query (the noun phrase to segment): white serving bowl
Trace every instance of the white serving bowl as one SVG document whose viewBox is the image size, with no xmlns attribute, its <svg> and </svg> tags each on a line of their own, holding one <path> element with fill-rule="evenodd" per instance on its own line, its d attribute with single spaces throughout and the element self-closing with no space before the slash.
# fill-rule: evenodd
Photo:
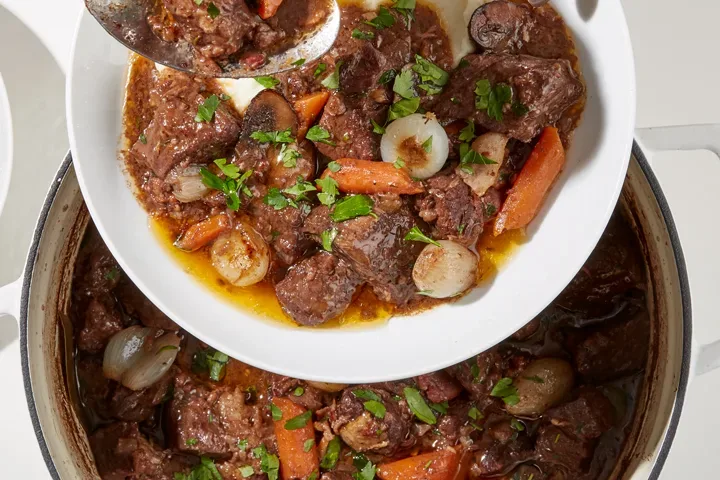
<svg viewBox="0 0 720 480">
<path fill-rule="evenodd" d="M 79 19 L 67 85 L 67 107 L 71 147 L 81 190 L 100 233 L 127 274 L 154 303 L 190 333 L 218 349 L 260 368 L 305 379 L 354 383 L 402 378 L 446 367 L 489 348 L 528 322 L 558 295 L 583 264 L 603 232 L 623 185 L 632 141 L 635 113 L 635 84 L 632 51 L 620 0 L 601 0 L 590 17 L 578 11 L 577 0 L 554 0 L 553 4 L 573 32 L 589 93 L 585 113 L 567 156 L 567 165 L 540 213 L 528 229 L 528 240 L 506 263 L 491 283 L 479 288 L 455 304 L 444 305 L 414 316 L 395 318 L 381 325 L 363 329 L 305 329 L 263 321 L 223 301 L 182 270 L 148 228 L 148 216 L 132 194 L 117 151 L 121 134 L 123 90 L 128 53 L 86 13 Z M 449 30 L 458 22 L 453 15 Z"/>
<path fill-rule="evenodd" d="M 9 188 L 13 161 L 13 137 L 12 122 L 9 101 L 2 75 L 0 75 L 0 213 L 2 212 Z"/>
</svg>

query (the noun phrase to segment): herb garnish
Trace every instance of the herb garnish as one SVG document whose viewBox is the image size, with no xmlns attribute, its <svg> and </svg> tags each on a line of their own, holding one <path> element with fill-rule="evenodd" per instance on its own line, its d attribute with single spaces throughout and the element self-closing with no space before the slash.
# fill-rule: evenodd
<svg viewBox="0 0 720 480">
<path fill-rule="evenodd" d="M 353 38 L 361 40 L 370 40 L 374 38 L 375 36 L 376 35 L 372 32 L 364 32 L 356 28 L 351 32 L 352 39 Z"/>
<path fill-rule="evenodd" d="M 227 207 L 231 210 L 238 211 L 241 203 L 240 192 L 251 198 L 253 194 L 245 184 L 254 171 L 250 170 L 240 175 L 238 167 L 233 164 L 227 164 L 225 159 L 217 159 L 214 162 L 225 176 L 225 178 L 221 178 L 213 173 L 208 169 L 204 167 L 200 168 L 200 172 L 203 184 L 209 188 L 221 191 L 225 195 Z"/>
<path fill-rule="evenodd" d="M 290 128 L 284 130 L 278 131 L 260 131 L 252 132 L 250 136 L 253 139 L 261 143 L 281 144 L 282 143 L 292 143 L 296 140 L 292 136 Z"/>
<path fill-rule="evenodd" d="M 192 370 L 196 373 L 208 372 L 210 379 L 214 381 L 219 382 L 224 375 L 225 368 L 229 360 L 229 356 L 221 352 L 211 348 L 198 351 L 194 354 L 192 362 Z"/>
<path fill-rule="evenodd" d="M 421 84 L 418 86 L 429 94 L 434 95 L 440 93 L 449 80 L 449 74 L 445 71 L 433 63 L 420 56 L 420 55 L 415 54 L 416 64 L 412 66 L 412 70 L 420 76 Z"/>
<path fill-rule="evenodd" d="M 525 430 L 525 426 L 522 422 L 515 418 L 512 418 L 510 422 L 511 428 L 519 432 Z"/>
<path fill-rule="evenodd" d="M 323 191 L 317 194 L 318 200 L 323 204 L 329 206 L 335 203 L 336 198 L 339 193 L 338 184 L 332 177 L 328 176 L 327 177 L 318 179 L 315 182 L 318 188 Z M 328 165 L 329 169 L 330 165 Z"/>
<path fill-rule="evenodd" d="M 437 419 L 436 418 L 432 411 L 418 391 L 414 388 L 406 387 L 403 391 L 404 395 L 409 407 L 418 419 L 428 424 L 432 425 L 436 424 Z"/>
<path fill-rule="evenodd" d="M 315 142 L 319 142 L 333 146 L 337 145 L 332 141 L 328 140 L 331 136 L 328 130 L 318 125 L 315 125 L 309 129 L 306 135 L 307 139 Z"/>
<path fill-rule="evenodd" d="M 275 78 L 271 76 L 258 76 L 260 77 L 255 77 L 256 82 L 268 89 L 272 89 L 280 83 L 280 81 Z"/>
<path fill-rule="evenodd" d="M 331 228 L 333 229 L 326 230 L 321 233 L 321 238 L 322 248 L 328 252 L 332 252 L 332 244 L 338 232 L 336 228 Z"/>
<path fill-rule="evenodd" d="M 371 413 L 376 417 L 381 419 L 385 418 L 386 408 L 382 402 L 373 400 L 370 400 L 363 403 L 365 409 Z"/>
<path fill-rule="evenodd" d="M 243 478 L 247 478 L 253 475 L 254 475 L 254 471 L 253 467 L 249 465 L 246 465 L 239 468 L 239 471 L 243 477 Z"/>
<path fill-rule="evenodd" d="M 385 6 L 381 6 L 376 17 L 371 20 L 365 22 L 366 24 L 374 27 L 378 29 L 382 29 L 392 27 L 395 23 L 395 18 Z"/>
<path fill-rule="evenodd" d="M 299 59 L 293 62 L 292 63 L 293 66 L 301 66 L 305 64 L 306 60 L 305 58 L 299 58 Z"/>
<path fill-rule="evenodd" d="M 386 130 L 384 126 L 379 125 L 374 119 L 371 119 L 371 123 L 373 127 L 373 133 L 381 134 L 381 135 L 385 133 Z"/>
<path fill-rule="evenodd" d="M 323 457 L 320 464 L 320 467 L 326 470 L 330 470 L 334 468 L 338 460 L 341 448 L 340 438 L 336 436 L 329 442 L 324 456 Z"/>
<path fill-rule="evenodd" d="M 273 421 L 278 421 L 282 420 L 283 416 L 282 410 L 273 403 L 271 401 L 270 406 L 271 414 Z"/>
<path fill-rule="evenodd" d="M 305 427 L 308 423 L 312 417 L 313 411 L 309 410 L 305 412 L 292 418 L 285 423 L 284 428 L 287 430 L 296 430 Z"/>
<path fill-rule="evenodd" d="M 193 446 L 197 444 L 198 443 L 198 439 L 194 437 L 187 439 L 185 443 L 186 443 L 187 446 Z"/>
<path fill-rule="evenodd" d="M 416 4 L 416 0 L 394 0 L 392 7 L 394 9 L 399 13 L 404 16 L 407 28 L 410 29 L 411 23 L 414 18 L 414 11 Z"/>
<path fill-rule="evenodd" d="M 286 144 L 283 143 L 279 155 L 279 157 L 284 167 L 289 168 L 295 168 L 297 165 L 297 159 L 302 157 L 302 154 L 297 150 L 292 148 L 288 148 Z"/>
<path fill-rule="evenodd" d="M 394 103 L 390 108 L 388 116 L 388 122 L 399 118 L 405 117 L 416 112 L 420 105 L 420 97 L 413 97 L 415 98 L 403 99 Z"/>
<path fill-rule="evenodd" d="M 473 149 L 471 147 L 469 143 L 464 143 L 459 146 L 460 162 L 460 169 L 467 174 L 472 174 L 473 172 L 471 165 L 477 164 L 482 165 L 487 165 L 498 164 L 495 161 L 483 155 L 478 153 Z"/>
<path fill-rule="evenodd" d="M 386 71 L 379 77 L 378 82 L 380 84 L 388 84 L 394 80 L 397 74 L 396 70 L 392 69 Z"/>
<path fill-rule="evenodd" d="M 445 402 L 437 403 L 431 403 L 429 404 L 430 408 L 440 414 L 447 414 L 448 408 L 449 410 L 449 405 L 448 401 L 443 401 Z"/>
<path fill-rule="evenodd" d="M 504 377 L 497 382 L 490 393 L 491 396 L 501 398 L 506 404 L 511 406 L 515 405 L 520 401 L 517 392 L 517 388 L 512 383 L 512 378 Z"/>
<path fill-rule="evenodd" d="M 326 71 L 327 67 L 328 66 L 324 63 L 319 63 L 316 68 L 313 74 L 315 78 L 316 78 Z"/>
<path fill-rule="evenodd" d="M 438 242 L 427 236 L 416 226 L 414 226 L 408 232 L 405 236 L 403 240 L 410 241 L 418 241 L 434 245 L 438 247 L 442 248 L 442 245 Z"/>
<path fill-rule="evenodd" d="M 307 453 L 308 452 L 312 449 L 315 443 L 315 440 L 313 439 L 309 439 L 305 441 L 303 445 L 303 451 Z"/>
<path fill-rule="evenodd" d="M 475 125 L 473 121 L 468 121 L 466 126 L 460 132 L 458 139 L 462 142 L 469 142 L 476 137 L 475 132 Z"/>
<path fill-rule="evenodd" d="M 333 211 L 330 215 L 333 221 L 338 223 L 361 216 L 371 215 L 374 204 L 373 200 L 368 195 L 352 195 L 344 198 L 337 202 Z"/>
<path fill-rule="evenodd" d="M 376 472 L 376 467 L 366 456 L 361 453 L 353 453 L 353 464 L 359 471 L 353 474 L 353 480 L 374 480 Z"/>
<path fill-rule="evenodd" d="M 213 19 L 220 15 L 220 11 L 218 7 L 212 2 L 211 1 L 208 5 L 207 10 L 208 15 Z"/>
<path fill-rule="evenodd" d="M 141 133 L 138 138 L 139 141 L 143 144 L 147 144 L 147 138 L 145 134 L 143 133 Z"/>
<path fill-rule="evenodd" d="M 197 113 L 195 119 L 196 122 L 211 122 L 220 103 L 218 96 L 213 94 L 206 99 L 203 103 L 198 106 Z"/>
<path fill-rule="evenodd" d="M 320 83 L 324 86 L 329 89 L 337 90 L 339 88 L 340 76 L 339 78 L 340 73 L 340 69 L 343 64 L 343 61 L 338 61 L 335 65 L 335 70 Z"/>
<path fill-rule="evenodd" d="M 330 171 L 335 172 L 339 171 L 342 167 L 337 161 L 332 161 L 328 163 L 327 167 Z"/>
<path fill-rule="evenodd" d="M 510 103 L 512 99 L 512 89 L 507 83 L 499 83 L 492 87 L 488 79 L 477 80 L 475 89 L 476 99 L 476 109 L 481 110 L 486 110 L 487 115 L 492 119 L 498 121 L 502 121 L 503 117 L 503 109 L 504 105 Z"/>
<path fill-rule="evenodd" d="M 200 463 L 193 468 L 189 474 L 178 473 L 174 473 L 174 480 L 223 480 L 223 479 L 212 459 L 203 456 L 200 460 Z M 273 480 L 277 480 L 277 476 Z"/>
<path fill-rule="evenodd" d="M 264 445 L 260 445 L 252 450 L 253 456 L 261 460 L 261 470 L 268 475 L 268 480 L 278 480 L 279 468 L 279 460 L 277 456 L 269 453 Z M 217 479 L 222 480 L 222 476 Z"/>
<path fill-rule="evenodd" d="M 417 96 L 414 87 L 413 72 L 410 70 L 404 70 L 395 77 L 393 85 L 393 91 L 402 97 L 406 99 L 410 99 Z"/>
<path fill-rule="evenodd" d="M 426 153 L 430 153 L 432 150 L 433 137 L 432 135 L 426 139 L 422 144 L 423 149 Z"/>
</svg>

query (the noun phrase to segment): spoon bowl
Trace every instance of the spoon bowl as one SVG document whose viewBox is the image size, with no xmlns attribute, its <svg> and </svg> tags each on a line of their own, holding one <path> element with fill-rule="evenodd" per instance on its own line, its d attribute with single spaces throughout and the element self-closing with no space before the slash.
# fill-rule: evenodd
<svg viewBox="0 0 720 480">
<path fill-rule="evenodd" d="M 159 64 L 189 73 L 227 78 L 240 78 L 270 75 L 293 68 L 292 63 L 301 57 L 310 62 L 320 57 L 332 47 L 340 28 L 340 11 L 336 2 L 331 2 L 331 8 L 324 22 L 313 32 L 305 36 L 294 46 L 277 54 L 267 56 L 267 62 L 262 67 L 251 69 L 240 63 L 230 62 L 219 66 L 221 71 L 215 72 L 197 69 L 198 56 L 192 46 L 186 41 L 168 42 L 161 39 L 153 32 L 148 22 L 148 16 L 155 10 L 156 0 L 85 0 L 87 9 L 106 31 L 123 45 L 137 53 Z"/>
</svg>

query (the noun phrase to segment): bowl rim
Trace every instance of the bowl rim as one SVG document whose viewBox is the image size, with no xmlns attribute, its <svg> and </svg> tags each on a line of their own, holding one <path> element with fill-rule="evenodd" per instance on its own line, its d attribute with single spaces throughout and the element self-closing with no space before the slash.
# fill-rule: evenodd
<svg viewBox="0 0 720 480">
<path fill-rule="evenodd" d="M 0 75 L 0 166 L 6 170 L 6 174 L 0 175 L 0 213 L 1 215 L 9 193 L 14 160 L 13 155 L 13 128 L 12 117 L 8 93 L 1 72 Z"/>
</svg>

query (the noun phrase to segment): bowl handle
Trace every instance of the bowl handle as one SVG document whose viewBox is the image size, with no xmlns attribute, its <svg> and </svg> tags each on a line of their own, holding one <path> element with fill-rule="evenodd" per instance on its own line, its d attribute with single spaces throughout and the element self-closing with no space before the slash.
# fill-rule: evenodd
<svg viewBox="0 0 720 480">
<path fill-rule="evenodd" d="M 0 316 L 9 315 L 19 321 L 20 315 L 21 293 L 23 281 L 22 277 L 11 283 L 0 288 Z"/>
<path fill-rule="evenodd" d="M 636 129 L 636 138 L 644 149 L 655 150 L 708 150 L 720 157 L 720 124 L 695 125 L 660 127 Z M 699 347 L 694 348 L 696 352 L 694 362 L 694 375 L 701 375 L 720 367 L 720 340 L 702 345 L 698 340 Z"/>
</svg>

